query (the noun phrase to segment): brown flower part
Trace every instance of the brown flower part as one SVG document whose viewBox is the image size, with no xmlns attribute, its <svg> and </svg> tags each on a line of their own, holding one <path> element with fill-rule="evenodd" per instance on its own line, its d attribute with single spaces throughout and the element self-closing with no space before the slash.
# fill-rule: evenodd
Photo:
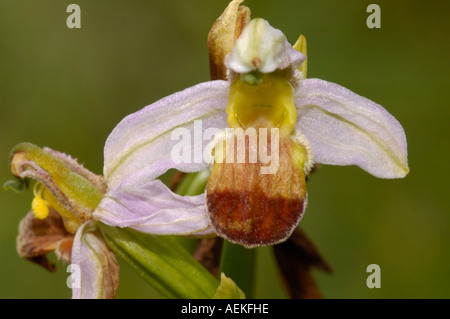
<svg viewBox="0 0 450 319">
<path fill-rule="evenodd" d="M 218 277 L 218 269 L 219 269 L 222 250 L 223 243 L 223 239 L 219 237 L 215 237 L 217 238 L 213 238 L 201 239 L 199 240 L 194 254 L 194 258 L 206 268 L 213 276 Z"/>
<path fill-rule="evenodd" d="M 69 264 L 71 263 L 71 256 L 73 244 L 73 238 L 60 240 L 57 244 L 55 251 L 56 255 L 57 255 L 58 259 L 62 260 L 64 263 Z"/>
<path fill-rule="evenodd" d="M 70 263 L 70 254 L 74 236 L 66 231 L 62 220 L 58 213 L 54 210 L 50 208 L 48 217 L 42 220 L 35 218 L 31 210 L 19 224 L 19 233 L 16 244 L 19 255 L 23 258 L 25 258 L 42 266 L 46 269 L 52 272 L 55 270 L 55 265 L 49 262 L 46 256 L 49 253 L 56 250 L 56 254 L 65 262 Z"/>
<path fill-rule="evenodd" d="M 183 178 L 185 177 L 186 173 L 180 171 L 176 171 L 172 178 L 170 182 L 169 188 L 173 191 L 175 190 Z"/>
<path fill-rule="evenodd" d="M 275 174 L 260 174 L 263 165 L 259 160 L 255 163 L 249 162 L 249 139 L 246 139 L 245 156 L 245 163 L 239 163 L 235 158 L 234 163 L 226 163 L 226 159 L 219 163 L 215 163 L 212 173 L 207 186 L 207 204 L 212 224 L 216 233 L 232 242 L 251 248 L 263 245 L 271 245 L 286 240 L 298 224 L 304 212 L 307 197 L 304 172 L 295 159 L 295 151 L 297 146 L 291 138 L 280 138 L 279 157 L 279 167 Z M 272 152 L 269 147 L 267 154 Z M 271 145 L 270 140 L 266 145 Z M 239 154 L 238 150 L 233 154 Z"/>
<path fill-rule="evenodd" d="M 235 0 L 230 2 L 230 3 L 222 14 L 213 25 L 208 35 L 207 45 L 209 54 L 210 72 L 211 80 L 215 80 L 220 79 L 225 80 L 227 77 L 227 69 L 224 62 L 225 58 L 232 50 L 234 43 L 250 20 L 250 9 L 244 6 L 239 6 L 244 0 Z"/>
<path fill-rule="evenodd" d="M 323 298 L 317 286 L 311 273 L 312 268 L 320 269 L 328 273 L 332 272 L 330 265 L 324 260 L 311 240 L 307 237 L 303 231 L 297 228 L 288 240 L 280 244 L 274 246 L 274 252 L 283 282 L 291 298 L 300 299 L 316 299 Z"/>
</svg>

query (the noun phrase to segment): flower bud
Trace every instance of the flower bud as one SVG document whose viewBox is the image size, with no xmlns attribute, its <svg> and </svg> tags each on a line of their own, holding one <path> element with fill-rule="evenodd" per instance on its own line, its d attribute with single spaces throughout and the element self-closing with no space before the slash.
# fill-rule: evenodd
<svg viewBox="0 0 450 319">
<path fill-rule="evenodd" d="M 235 41 L 240 36 L 245 26 L 250 22 L 250 9 L 244 6 L 239 6 L 244 0 L 232 0 L 220 17 L 214 23 L 208 35 L 207 45 L 208 45 L 210 69 L 211 80 L 216 80 L 220 79 L 225 80 L 227 77 L 227 69 L 224 62 L 226 56 L 232 51 Z"/>
</svg>

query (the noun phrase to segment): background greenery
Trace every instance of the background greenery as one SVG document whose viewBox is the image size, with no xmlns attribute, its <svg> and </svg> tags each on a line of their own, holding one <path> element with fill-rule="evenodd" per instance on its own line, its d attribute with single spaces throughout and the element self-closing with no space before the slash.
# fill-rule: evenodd
<svg viewBox="0 0 450 319">
<path fill-rule="evenodd" d="M 254 17 L 262 17 L 284 32 L 293 43 L 301 32 L 308 38 L 309 75 L 338 83 L 385 106 L 403 125 L 408 139 L 410 174 L 403 180 L 383 180 L 375 178 L 355 167 L 324 167 L 309 180 L 309 207 L 301 224 L 333 267 L 334 275 L 315 274 L 324 296 L 328 298 L 450 298 L 449 141 L 449 18 L 450 1 L 375 1 L 381 8 L 381 29 L 368 29 L 366 7 L 374 1 L 304 1 L 248 0 L 245 4 L 251 8 Z M 8 153 L 16 143 L 27 141 L 71 154 L 96 173 L 102 173 L 104 140 L 122 117 L 171 93 L 209 79 L 206 39 L 209 28 L 227 4 L 228 0 L 112 1 L 0 0 L 0 179 L 1 183 L 12 177 L 8 165 Z M 64 265 L 58 264 L 57 274 L 52 274 L 18 257 L 14 247 L 18 223 L 30 208 L 31 190 L 25 196 L 0 190 L 0 298 L 69 298 L 70 291 L 65 284 L 67 276 Z M 270 249 L 264 248 L 259 251 L 257 298 L 284 298 Z M 122 298 L 159 297 L 126 265 L 121 262 L 121 282 L 117 297 Z M 66 6 L 74 2 L 81 6 L 82 28 L 74 30 L 66 28 Z M 371 262 L 381 266 L 381 289 L 368 289 L 366 268 Z"/>
</svg>

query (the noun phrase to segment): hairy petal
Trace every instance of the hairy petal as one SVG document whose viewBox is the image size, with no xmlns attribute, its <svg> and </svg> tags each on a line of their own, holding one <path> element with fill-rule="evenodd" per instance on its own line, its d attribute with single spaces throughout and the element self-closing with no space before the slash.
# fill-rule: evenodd
<svg viewBox="0 0 450 319">
<path fill-rule="evenodd" d="M 315 157 L 314 162 L 335 165 L 356 165 L 377 177 L 384 178 L 397 178 L 404 177 L 409 171 L 407 160 L 407 145 L 404 130 L 399 122 L 381 106 L 370 100 L 358 95 L 343 87 L 336 84 L 318 79 L 305 79 L 296 92 L 295 103 L 298 111 L 298 115 L 296 128 L 304 134 L 311 144 Z"/>
<path fill-rule="evenodd" d="M 69 169 L 75 173 L 83 177 L 93 184 L 103 195 L 106 191 L 106 185 L 104 181 L 103 176 L 95 174 L 86 169 L 83 165 L 79 164 L 77 159 L 72 158 L 70 155 L 53 150 L 47 147 L 42 148 L 46 152 L 51 154 L 57 158 Z"/>
<path fill-rule="evenodd" d="M 117 188 L 126 178 L 130 184 L 138 185 L 146 184 L 162 174 L 170 168 L 175 168 L 182 171 L 189 172 L 198 171 L 206 167 L 207 163 L 200 158 L 194 161 L 194 152 L 201 150 L 210 140 L 203 140 L 201 136 L 194 136 L 194 126 L 200 124 L 197 120 L 201 120 L 201 128 L 196 130 L 197 133 L 208 128 L 222 128 L 226 126 L 226 115 L 224 111 L 227 105 L 229 83 L 219 80 L 202 83 L 166 97 L 124 118 L 114 129 L 107 140 L 104 151 L 105 160 L 104 175 L 109 188 Z M 192 150 L 192 160 L 179 163 L 174 161 L 171 157 L 173 147 L 183 139 L 174 140 L 172 133 L 176 128 L 183 128 L 192 137 L 189 145 Z M 194 144 L 194 138 L 198 143 Z"/>
<path fill-rule="evenodd" d="M 90 222 L 82 225 L 77 232 L 73 243 L 72 256 L 72 267 L 78 266 L 80 279 L 79 286 L 75 285 L 72 288 L 72 299 L 109 299 L 114 298 L 119 282 L 119 268 L 115 256 L 105 242 L 101 233 L 97 228 L 95 222 Z M 73 268 L 72 269 L 72 277 L 75 276 Z"/>
<path fill-rule="evenodd" d="M 205 198 L 204 194 L 196 196 L 181 196 L 171 192 L 160 180 L 155 180 L 141 187 L 134 187 L 130 185 L 112 190 L 104 197 L 99 206 L 94 212 L 94 217 L 102 222 L 112 226 L 129 227 L 145 233 L 149 233 L 159 235 L 208 235 L 212 233 L 205 204 Z"/>
</svg>

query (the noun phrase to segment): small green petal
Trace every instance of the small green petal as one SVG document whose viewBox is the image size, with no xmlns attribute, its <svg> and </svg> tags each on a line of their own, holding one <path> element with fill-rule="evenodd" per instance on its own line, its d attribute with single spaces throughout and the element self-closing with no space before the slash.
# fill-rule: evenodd
<svg viewBox="0 0 450 319">
<path fill-rule="evenodd" d="M 232 279 L 226 277 L 224 273 L 221 273 L 221 281 L 219 287 L 218 287 L 216 292 L 212 299 L 246 299 L 245 295 Z"/>
<path fill-rule="evenodd" d="M 299 68 L 299 70 L 303 72 L 304 79 L 305 78 L 307 78 L 307 43 L 306 38 L 302 35 L 300 35 L 299 38 L 293 47 L 298 51 L 302 53 L 306 58 Z"/>
<path fill-rule="evenodd" d="M 11 190 L 17 193 L 22 193 L 28 189 L 30 182 L 31 181 L 27 178 L 23 179 L 18 179 L 10 180 L 6 181 L 3 185 L 3 189 L 6 190 Z"/>
<path fill-rule="evenodd" d="M 219 273 L 225 273 L 236 281 L 236 282 L 243 290 L 248 297 L 252 299 L 254 287 L 254 279 L 256 259 L 256 249 L 248 249 L 240 245 L 232 243 L 224 239 L 221 257 L 221 263 L 219 269 Z"/>
</svg>

